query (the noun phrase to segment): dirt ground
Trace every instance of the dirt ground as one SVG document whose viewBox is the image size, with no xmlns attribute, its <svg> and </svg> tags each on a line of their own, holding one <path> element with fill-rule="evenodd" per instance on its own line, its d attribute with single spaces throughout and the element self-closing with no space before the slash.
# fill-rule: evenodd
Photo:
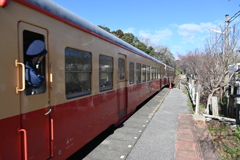
<svg viewBox="0 0 240 160">
<path fill-rule="evenodd" d="M 223 160 L 240 160 L 240 127 L 238 130 L 234 130 L 236 129 L 236 125 L 235 127 L 232 127 L 226 124 L 226 122 L 222 122 L 217 120 L 212 120 L 208 122 L 206 122 L 206 124 L 211 135 L 213 139 L 214 143 L 218 149 L 218 151 L 220 154 Z"/>
<path fill-rule="evenodd" d="M 238 129 L 235 124 L 235 127 L 233 127 L 227 124 L 229 122 L 225 122 L 217 120 L 212 120 L 204 123 L 206 124 L 210 134 L 211 134 L 213 141 L 215 145 L 218 149 L 218 151 L 223 160 L 240 160 L 240 125 Z M 205 109 L 203 108 L 199 108 L 199 113 L 201 114 L 203 113 Z M 186 93 L 188 92 L 186 88 L 183 88 L 183 92 Z M 193 111 L 193 105 L 189 105 L 191 109 L 189 109 Z M 201 123 L 201 121 L 197 121 L 199 122 L 194 122 L 197 123 Z"/>
</svg>

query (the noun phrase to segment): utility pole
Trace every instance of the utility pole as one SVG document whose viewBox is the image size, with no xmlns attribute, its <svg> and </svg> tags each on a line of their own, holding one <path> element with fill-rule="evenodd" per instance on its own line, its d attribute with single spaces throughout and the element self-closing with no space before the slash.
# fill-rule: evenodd
<svg viewBox="0 0 240 160">
<path fill-rule="evenodd" d="M 228 59 L 229 45 L 229 23 L 230 23 L 229 19 L 229 15 L 225 15 L 226 20 L 225 21 L 226 28 L 225 37 L 225 55 L 227 55 L 226 59 L 227 57 Z M 229 92 L 226 92 L 227 99 L 227 103 L 226 110 L 227 108 L 227 113 L 226 113 L 228 117 L 229 109 L 229 104 L 230 98 Z M 226 89 L 223 90 L 229 89 L 233 90 L 231 89 L 233 88 L 229 86 L 231 85 L 227 85 Z M 229 82 L 229 76 L 224 77 L 226 78 L 225 81 L 228 82 Z M 227 65 L 229 65 L 228 63 Z M 232 91 L 230 93 L 231 94 Z"/>
<path fill-rule="evenodd" d="M 225 52 L 227 52 L 229 47 L 229 26 L 230 20 L 229 19 L 229 15 L 225 15 L 225 20 L 226 18 L 225 22 L 226 28 L 225 30 L 227 31 L 224 32 L 212 29 L 209 29 L 209 30 L 220 34 L 225 35 Z"/>
<path fill-rule="evenodd" d="M 225 39 L 225 54 L 228 54 L 229 48 L 229 23 L 230 23 L 229 19 L 229 15 L 225 15 L 226 21 L 225 22 L 226 26 Z"/>
<path fill-rule="evenodd" d="M 214 32 L 219 33 L 225 36 L 225 41 L 224 54 L 227 56 L 223 58 L 227 58 L 228 60 L 229 48 L 229 25 L 231 21 L 229 19 L 229 15 L 225 15 L 225 32 L 219 31 L 213 29 L 209 29 L 209 30 Z M 228 116 L 229 101 L 229 95 L 227 91 L 227 114 Z M 225 78 L 225 82 L 229 82 L 229 78 L 227 75 Z M 225 89 L 223 90 L 225 90 L 230 87 L 228 85 L 226 88 L 224 87 Z M 228 64 L 229 63 L 225 64 L 228 65 Z M 228 67 L 227 65 L 226 67 Z"/>
<path fill-rule="evenodd" d="M 224 51 L 224 55 L 226 55 L 226 57 L 223 57 L 228 59 L 229 49 L 229 25 L 231 21 L 230 19 L 229 21 L 229 15 L 225 15 L 225 32 L 219 31 L 212 29 L 208 29 L 211 31 L 222 34 L 223 35 L 225 35 L 225 42 Z M 228 117 L 229 103 L 229 95 L 227 91 L 227 108 L 226 106 L 227 110 L 227 115 Z M 225 78 L 225 82 L 229 82 L 229 78 L 227 75 Z M 229 85 L 228 84 L 225 88 L 224 86 L 224 90 L 225 90 L 229 89 Z M 229 65 L 228 62 L 226 65 Z M 225 66 L 227 67 L 229 66 Z"/>
</svg>

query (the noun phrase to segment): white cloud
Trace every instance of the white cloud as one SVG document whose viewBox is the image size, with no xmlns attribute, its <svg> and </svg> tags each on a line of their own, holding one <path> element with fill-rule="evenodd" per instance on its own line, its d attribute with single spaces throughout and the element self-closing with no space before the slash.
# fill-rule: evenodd
<svg viewBox="0 0 240 160">
<path fill-rule="evenodd" d="M 140 30 L 138 34 L 139 34 L 139 37 L 146 38 L 150 39 L 152 43 L 157 44 L 159 44 L 169 39 L 170 39 L 170 38 L 172 35 L 173 34 L 171 30 L 167 29 L 162 30 L 152 31 L 153 32 L 146 30 Z"/>
<path fill-rule="evenodd" d="M 123 30 L 124 33 L 130 33 L 134 34 L 135 32 L 135 28 L 131 27 L 127 28 L 129 29 Z"/>
<path fill-rule="evenodd" d="M 185 42 L 188 42 L 193 43 L 206 36 L 206 34 L 209 34 L 209 29 L 216 28 L 216 25 L 212 23 L 203 23 L 197 24 L 191 23 L 189 24 L 183 24 L 178 26 L 178 34 L 182 37 Z"/>
</svg>

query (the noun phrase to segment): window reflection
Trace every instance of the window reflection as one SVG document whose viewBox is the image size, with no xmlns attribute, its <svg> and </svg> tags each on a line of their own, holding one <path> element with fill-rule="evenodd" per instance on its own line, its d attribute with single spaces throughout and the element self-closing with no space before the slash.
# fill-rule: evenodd
<svg viewBox="0 0 240 160">
<path fill-rule="evenodd" d="M 112 89 L 113 83 L 113 58 L 111 57 L 106 56 L 102 55 L 100 55 L 99 58 L 99 77 L 100 75 L 99 81 L 100 91 L 102 91 Z"/>
<path fill-rule="evenodd" d="M 141 64 L 139 63 L 137 63 L 136 70 L 136 81 L 137 83 L 141 83 Z"/>
<path fill-rule="evenodd" d="M 129 76 L 130 78 L 129 82 L 130 84 L 134 84 L 134 63 L 132 62 L 130 62 L 129 67 Z"/>
<path fill-rule="evenodd" d="M 118 61 L 118 66 L 119 74 L 119 78 L 120 80 L 124 80 L 125 78 L 125 60 L 121 58 L 119 58 Z"/>
<path fill-rule="evenodd" d="M 91 93 L 91 83 L 92 63 L 92 56 L 90 52 L 83 51 L 75 49 L 70 48 L 66 48 L 65 51 L 65 81 L 66 95 L 67 99 L 76 97 L 89 94 Z"/>
</svg>

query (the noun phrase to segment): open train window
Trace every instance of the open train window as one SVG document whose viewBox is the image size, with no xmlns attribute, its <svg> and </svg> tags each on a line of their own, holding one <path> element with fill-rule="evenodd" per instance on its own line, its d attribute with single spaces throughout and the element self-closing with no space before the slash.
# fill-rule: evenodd
<svg viewBox="0 0 240 160">
<path fill-rule="evenodd" d="M 100 55 L 99 56 L 99 81 L 100 91 L 102 91 L 109 90 L 113 88 L 113 58 L 108 56 Z"/>
<path fill-rule="evenodd" d="M 142 65 L 142 81 L 145 82 L 146 82 L 146 65 Z"/>
<path fill-rule="evenodd" d="M 66 97 L 67 99 L 74 98 L 80 96 L 91 94 L 91 83 L 92 63 L 92 56 L 90 52 L 75 49 L 71 48 L 66 48 L 65 51 L 65 79 Z"/>
<path fill-rule="evenodd" d="M 40 63 L 37 62 L 39 57 L 39 56 L 34 55 L 35 53 L 34 49 L 36 48 L 38 49 L 37 45 L 33 45 L 35 40 L 39 40 L 43 42 L 45 42 L 44 39 L 44 35 L 33 32 L 26 30 L 24 30 L 23 33 L 23 46 L 24 58 L 24 62 L 26 69 L 26 82 L 25 91 L 24 91 L 26 95 L 33 95 L 45 93 L 46 89 L 46 78 L 45 80 L 46 74 L 46 62 L 45 55 L 42 59 Z M 35 77 L 41 77 L 41 81 L 38 79 Z M 29 54 L 31 54 L 33 55 L 29 55 Z"/>
<path fill-rule="evenodd" d="M 129 82 L 130 84 L 134 84 L 134 64 L 135 63 L 131 62 L 129 64 L 129 75 L 130 79 L 129 77 Z"/>
<path fill-rule="evenodd" d="M 136 83 L 141 83 L 141 64 L 139 63 L 137 63 L 136 68 Z"/>
</svg>

